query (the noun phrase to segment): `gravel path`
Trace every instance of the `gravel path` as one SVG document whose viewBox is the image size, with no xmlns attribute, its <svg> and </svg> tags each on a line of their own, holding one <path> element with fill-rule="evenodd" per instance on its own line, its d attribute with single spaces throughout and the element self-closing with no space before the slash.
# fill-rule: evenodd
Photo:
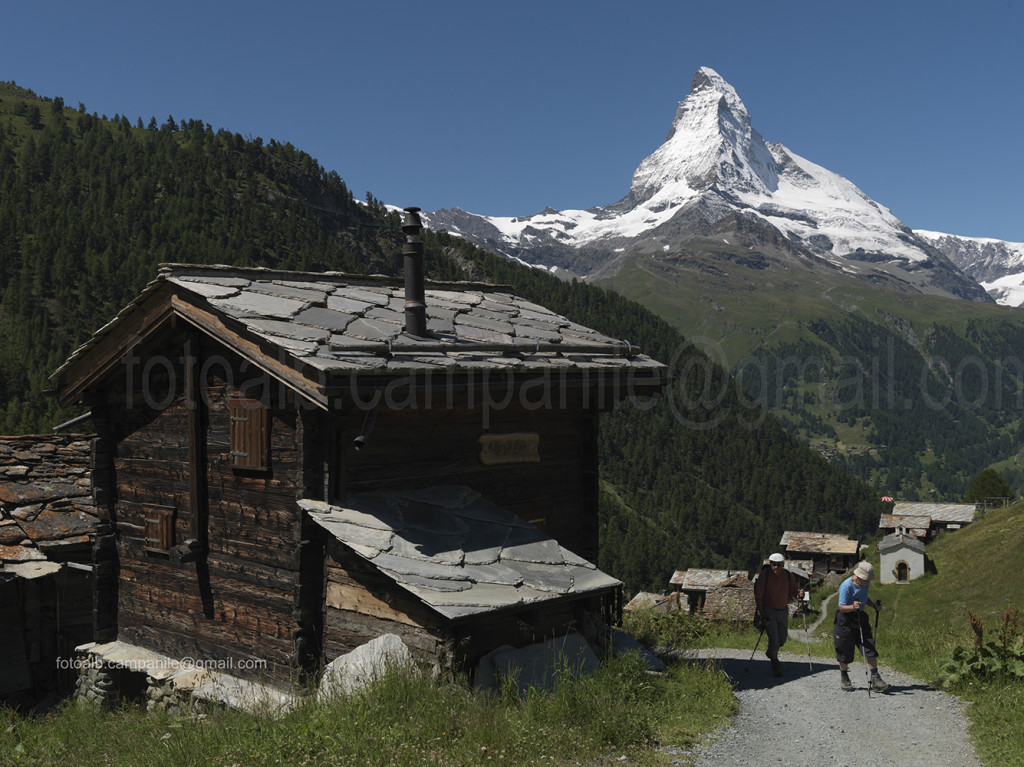
<svg viewBox="0 0 1024 767">
<path fill-rule="evenodd" d="M 868 695 L 866 665 L 858 659 L 850 668 L 850 676 L 857 689 L 851 693 L 840 690 L 838 664 L 833 660 L 795 653 L 802 644 L 804 633 L 791 631 L 788 646 L 794 653 L 780 653 L 785 676 L 775 679 L 762 651 L 751 660 L 751 651 L 720 649 L 699 651 L 698 658 L 714 659 L 732 679 L 740 710 L 731 725 L 716 731 L 704 745 L 676 754 L 690 758 L 697 767 L 732 767 L 782 765 L 789 767 L 819 767 L 826 765 L 905 767 L 978 767 L 982 766 L 968 738 L 966 718 L 958 700 L 905 675 L 880 665 L 880 674 L 892 686 L 887 692 Z M 672 763 L 687 764 L 681 757 Z"/>
</svg>

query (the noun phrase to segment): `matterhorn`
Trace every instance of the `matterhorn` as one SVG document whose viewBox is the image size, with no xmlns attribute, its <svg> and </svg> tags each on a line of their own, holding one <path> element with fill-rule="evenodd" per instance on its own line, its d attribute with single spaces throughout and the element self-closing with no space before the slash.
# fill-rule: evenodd
<svg viewBox="0 0 1024 767">
<path fill-rule="evenodd" d="M 478 216 L 458 208 L 438 210 L 426 215 L 427 225 L 467 239 L 497 253 L 569 276 L 613 282 L 618 273 L 644 259 L 685 265 L 691 258 L 719 270 L 805 269 L 866 279 L 873 285 L 903 292 L 936 294 L 978 301 L 993 301 L 982 287 L 961 271 L 928 240 L 915 234 L 884 206 L 870 199 L 850 181 L 796 154 L 779 143 L 767 142 L 753 126 L 751 117 L 735 89 L 715 71 L 704 66 L 694 74 L 688 95 L 680 102 L 665 141 L 636 167 L 626 196 L 614 203 L 585 210 L 545 210 L 530 216 L 506 217 Z"/>
</svg>

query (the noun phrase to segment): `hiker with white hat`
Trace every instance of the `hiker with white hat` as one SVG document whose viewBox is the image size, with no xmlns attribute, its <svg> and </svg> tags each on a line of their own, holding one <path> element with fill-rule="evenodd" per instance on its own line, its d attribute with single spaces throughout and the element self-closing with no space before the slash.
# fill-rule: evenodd
<svg viewBox="0 0 1024 767">
<path fill-rule="evenodd" d="M 770 661 L 773 675 L 777 677 L 782 676 L 782 670 L 778 655 L 779 650 L 785 643 L 788 637 L 789 610 L 788 605 L 790 598 L 803 598 L 803 590 L 798 588 L 794 575 L 784 568 L 784 556 L 779 553 L 773 553 L 769 558 L 767 567 L 763 568 L 756 581 L 754 591 L 757 616 L 756 620 L 768 637 L 768 646 L 766 654 Z"/>
<path fill-rule="evenodd" d="M 863 560 L 855 567 L 852 575 L 842 583 L 839 590 L 838 607 L 833 628 L 835 649 L 841 672 L 841 686 L 845 691 L 854 689 L 848 673 L 849 664 L 853 661 L 857 647 L 870 669 L 869 690 L 884 691 L 890 687 L 879 675 L 877 667 L 877 652 L 872 635 L 870 623 L 864 611 L 865 606 L 873 607 L 877 614 L 881 609 L 881 604 L 872 601 L 868 595 L 869 584 L 874 574 L 873 565 Z"/>
</svg>

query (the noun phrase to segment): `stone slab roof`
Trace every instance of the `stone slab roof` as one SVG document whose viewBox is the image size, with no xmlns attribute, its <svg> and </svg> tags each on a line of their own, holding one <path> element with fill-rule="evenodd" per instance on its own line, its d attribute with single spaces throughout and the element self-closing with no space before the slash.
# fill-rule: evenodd
<svg viewBox="0 0 1024 767">
<path fill-rule="evenodd" d="M 404 331 L 404 283 L 400 279 L 385 277 L 178 264 L 163 264 L 156 279 L 112 321 L 95 332 L 52 376 L 59 385 L 66 370 L 94 350 L 156 292 L 170 288 L 176 297 L 222 320 L 232 330 L 258 342 L 269 356 L 284 360 L 310 378 L 360 374 L 401 375 L 458 371 L 547 372 L 610 371 L 628 372 L 659 382 L 666 368 L 623 340 L 613 339 L 495 286 L 466 283 L 425 283 L 428 338 L 412 336 Z M 186 311 L 179 302 L 176 311 Z"/>
<path fill-rule="evenodd" d="M 848 538 L 847 534 L 835 534 L 829 533 L 785 531 L 779 544 L 791 552 L 801 552 L 845 555 L 858 553 L 859 542 Z"/>
<path fill-rule="evenodd" d="M 63 560 L 72 556 L 85 561 L 89 559 L 88 548 L 99 522 L 92 498 L 90 467 L 90 438 L 83 435 L 25 435 L 0 438 L 0 564 L 38 562 L 53 558 Z"/>
<path fill-rule="evenodd" d="M 921 540 L 912 535 L 903 535 L 896 533 L 886 535 L 878 545 L 879 552 L 885 552 L 894 549 L 905 547 L 912 549 L 921 553 L 925 551 L 925 545 Z"/>
<path fill-rule="evenodd" d="M 685 571 L 676 571 L 670 579 L 670 584 L 679 586 L 683 590 L 705 590 L 720 585 L 736 576 L 741 576 L 749 580 L 749 575 L 748 571 L 691 568 Z"/>
<path fill-rule="evenodd" d="M 613 589 L 622 585 L 508 510 L 491 503 L 467 486 L 441 486 L 409 491 L 389 490 L 349 495 L 341 506 L 303 499 L 298 504 L 333 537 L 445 617 L 452 619 L 481 615 L 500 609 L 535 604 Z"/>
<path fill-rule="evenodd" d="M 968 524 L 974 521 L 977 510 L 977 504 L 913 502 L 897 501 L 891 514 L 907 516 L 929 516 L 932 521 L 947 524 Z"/>
<path fill-rule="evenodd" d="M 931 524 L 931 517 L 927 515 L 913 514 L 902 514 L 884 513 L 880 515 L 878 528 L 893 528 L 902 527 L 908 530 L 920 530 L 927 531 Z"/>
<path fill-rule="evenodd" d="M 652 592 L 648 592 L 640 591 L 631 600 L 624 605 L 623 609 L 630 612 L 640 610 L 649 609 L 665 613 L 678 611 L 678 602 L 675 602 L 674 595 L 657 594 Z"/>
</svg>

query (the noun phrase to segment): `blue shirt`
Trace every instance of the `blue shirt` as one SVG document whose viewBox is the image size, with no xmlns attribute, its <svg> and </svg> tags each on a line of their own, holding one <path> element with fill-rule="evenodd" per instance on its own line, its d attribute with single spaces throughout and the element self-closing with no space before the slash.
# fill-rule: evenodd
<svg viewBox="0 0 1024 767">
<path fill-rule="evenodd" d="M 867 604 L 869 583 L 865 582 L 862 586 L 855 586 L 852 576 L 842 583 L 839 589 L 839 605 L 852 606 L 855 601 L 861 602 L 861 611 Z"/>
</svg>

